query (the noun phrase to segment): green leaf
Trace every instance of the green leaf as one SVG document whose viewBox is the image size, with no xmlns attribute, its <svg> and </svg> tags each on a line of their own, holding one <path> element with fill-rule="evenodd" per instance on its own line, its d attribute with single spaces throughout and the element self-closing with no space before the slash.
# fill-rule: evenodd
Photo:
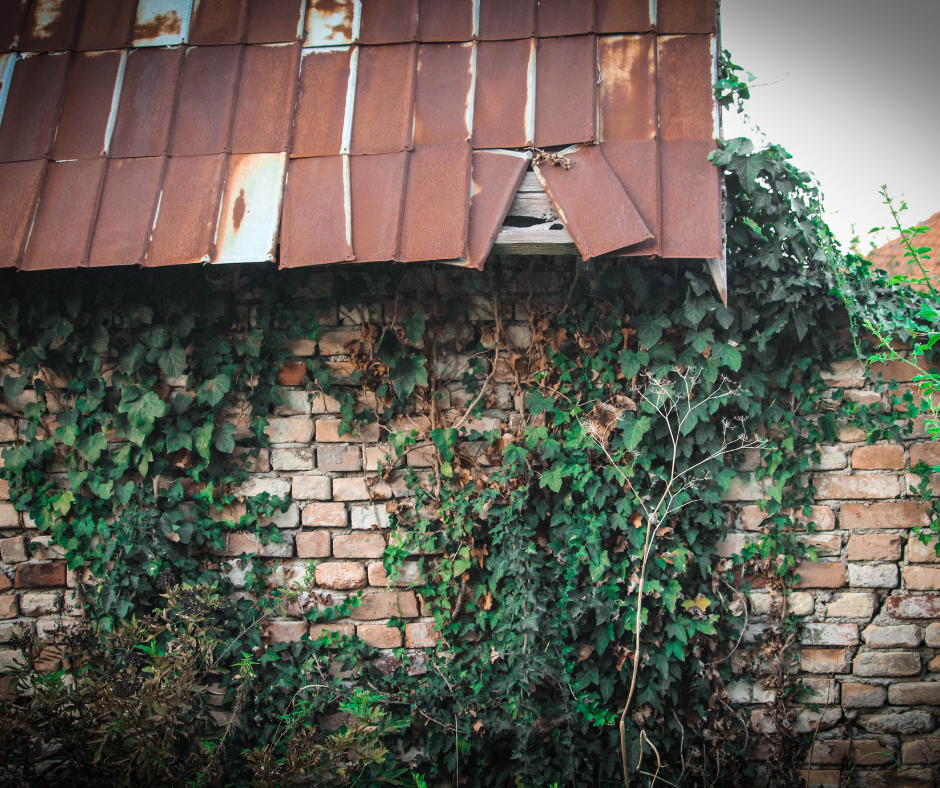
<svg viewBox="0 0 940 788">
<path fill-rule="evenodd" d="M 637 329 L 638 333 L 638 340 L 641 345 L 647 349 L 652 347 L 659 341 L 662 336 L 663 331 L 671 326 L 669 319 L 664 316 L 652 316 L 640 315 L 633 318 L 632 323 Z"/>
<path fill-rule="evenodd" d="M 631 413 L 625 416 L 620 422 L 621 428 L 621 434 L 625 450 L 631 452 L 635 450 L 644 436 L 649 430 L 651 426 L 651 419 L 645 415 L 637 418 Z"/>
<path fill-rule="evenodd" d="M 229 422 L 223 422 L 220 426 L 216 428 L 213 437 L 213 444 L 215 448 L 224 453 L 230 453 L 234 451 L 235 447 L 235 425 Z"/>
<path fill-rule="evenodd" d="M 75 448 L 80 454 L 89 464 L 93 464 L 97 463 L 101 455 L 108 447 L 107 440 L 103 432 L 98 432 L 90 435 L 83 435 L 78 438 L 75 444 Z"/>
<path fill-rule="evenodd" d="M 22 394 L 28 381 L 28 377 L 24 375 L 14 377 L 6 374 L 3 379 L 3 388 L 4 392 L 9 399 L 14 399 Z"/>
<path fill-rule="evenodd" d="M 742 353 L 740 349 L 729 344 L 719 343 L 713 346 L 711 357 L 716 360 L 719 364 L 730 367 L 734 371 L 739 371 L 742 363 Z"/>
<path fill-rule="evenodd" d="M 412 344 L 417 344 L 423 338 L 425 330 L 425 325 L 429 317 L 425 312 L 419 312 L 404 318 L 402 321 L 403 329 L 405 336 Z"/>
<path fill-rule="evenodd" d="M 156 419 L 166 415 L 168 408 L 155 392 L 148 391 L 139 396 L 134 395 L 140 392 L 130 392 L 131 387 L 125 387 L 124 394 L 130 393 L 130 398 L 122 400 L 118 407 L 118 411 L 126 414 L 131 425 L 141 433 L 148 434 L 151 430 Z"/>
<path fill-rule="evenodd" d="M 157 355 L 156 360 L 159 366 L 166 376 L 172 378 L 179 377 L 184 371 L 186 364 L 186 356 L 184 351 L 180 345 L 179 340 L 174 338 L 170 347 L 162 351 Z"/>
<path fill-rule="evenodd" d="M 227 375 L 223 374 L 205 381 L 198 386 L 196 390 L 196 398 L 199 403 L 206 404 L 213 406 L 217 405 L 231 389 L 231 378 Z"/>
<path fill-rule="evenodd" d="M 210 443 L 214 429 L 212 422 L 201 425 L 195 432 L 195 447 L 198 454 L 205 459 L 209 459 L 210 455 Z"/>
<path fill-rule="evenodd" d="M 649 365 L 650 361 L 650 354 L 645 350 L 640 350 L 636 352 L 627 349 L 623 349 L 620 353 L 618 357 L 622 373 L 628 379 L 632 378 L 638 374 L 641 369 Z"/>
<path fill-rule="evenodd" d="M 402 399 L 408 397 L 417 385 L 427 386 L 427 371 L 425 365 L 426 361 L 422 356 L 410 355 L 399 359 L 390 367 L 389 371 L 395 393 Z"/>
</svg>

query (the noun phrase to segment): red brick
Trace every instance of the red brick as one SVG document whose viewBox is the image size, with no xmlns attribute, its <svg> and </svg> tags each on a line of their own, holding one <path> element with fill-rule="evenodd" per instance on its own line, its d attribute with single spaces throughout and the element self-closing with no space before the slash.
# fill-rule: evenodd
<svg viewBox="0 0 940 788">
<path fill-rule="evenodd" d="M 889 381 L 893 379 L 899 383 L 911 382 L 913 378 L 924 373 L 918 369 L 918 367 L 899 359 L 896 359 L 885 362 L 875 362 L 870 365 L 873 377 L 877 377 L 880 372 L 885 382 Z"/>
<path fill-rule="evenodd" d="M 799 581 L 794 584 L 793 588 L 838 588 L 845 585 L 846 571 L 845 564 L 834 562 L 818 563 L 803 561 L 796 568 L 796 572 L 800 577 Z"/>
<path fill-rule="evenodd" d="M 922 739 L 902 743 L 902 761 L 906 764 L 917 764 L 940 763 L 940 739 L 936 738 Z"/>
<path fill-rule="evenodd" d="M 857 740 L 852 742 L 845 740 L 816 740 L 812 756 L 812 763 L 822 765 L 839 765 L 847 756 L 852 764 L 862 760 L 861 765 L 871 766 L 892 763 L 893 759 L 889 748 L 879 741 L 871 740 Z"/>
<path fill-rule="evenodd" d="M 889 702 L 894 705 L 918 706 L 923 705 L 940 705 L 940 682 L 911 682 L 907 683 L 896 683 L 889 686 L 888 691 Z"/>
<path fill-rule="evenodd" d="M 244 553 L 253 554 L 257 554 L 261 552 L 261 545 L 258 537 L 252 534 L 241 532 L 236 532 L 227 534 L 225 553 L 226 556 L 238 556 Z"/>
<path fill-rule="evenodd" d="M 65 586 L 66 582 L 66 568 L 64 564 L 58 563 L 20 563 L 17 568 L 15 576 L 15 584 L 17 588 L 35 588 Z"/>
<path fill-rule="evenodd" d="M 912 468 L 921 462 L 931 467 L 940 466 L 940 441 L 931 441 L 933 442 L 915 444 L 910 447 L 910 464 Z"/>
<path fill-rule="evenodd" d="M 817 489 L 816 497 L 823 500 L 832 499 L 867 499 L 894 498 L 899 496 L 901 492 L 900 480 L 894 475 L 854 474 L 856 475 L 820 476 L 815 477 L 814 482 Z"/>
<path fill-rule="evenodd" d="M 329 531 L 314 531 L 312 532 L 301 532 L 296 535 L 295 540 L 296 550 L 298 558 L 321 558 L 330 556 L 330 543 L 331 539 Z"/>
<path fill-rule="evenodd" d="M 397 580 L 393 585 L 400 586 L 407 586 L 424 582 L 423 577 L 420 575 L 417 562 L 404 562 Z M 369 564 L 368 569 L 369 584 L 373 586 L 384 587 L 390 585 L 388 574 L 384 566 L 381 562 L 374 562 Z"/>
<path fill-rule="evenodd" d="M 284 362 L 276 374 L 276 384 L 284 386 L 300 386 L 303 382 L 306 376 L 306 366 L 304 362 Z"/>
<path fill-rule="evenodd" d="M 927 514 L 927 504 L 913 501 L 899 501 L 868 504 L 842 504 L 840 516 L 842 528 L 847 529 L 909 529 L 919 525 L 929 525 L 929 518 Z"/>
<path fill-rule="evenodd" d="M 312 439 L 313 431 L 313 423 L 309 417 L 302 416 L 287 418 L 270 418 L 265 428 L 265 433 L 271 443 L 277 444 L 282 443 L 308 443 Z"/>
<path fill-rule="evenodd" d="M 359 638 L 369 645 L 378 648 L 400 648 L 402 645 L 402 636 L 401 631 L 397 628 L 379 624 L 357 625 L 356 632 Z"/>
<path fill-rule="evenodd" d="M 904 446 L 894 445 L 872 445 L 855 448 L 852 454 L 852 469 L 873 470 L 888 470 L 903 469 L 905 464 L 904 459 Z"/>
<path fill-rule="evenodd" d="M 8 619 L 16 617 L 19 613 L 16 596 L 11 594 L 7 594 L 3 595 L 0 595 L 0 619 Z"/>
<path fill-rule="evenodd" d="M 872 708 L 884 706 L 886 698 L 886 690 L 883 686 L 865 684 L 858 682 L 847 682 L 842 684 L 842 699 L 841 703 L 844 708 Z"/>
<path fill-rule="evenodd" d="M 817 673 L 840 673 L 847 672 L 849 668 L 849 663 L 846 649 L 809 649 L 803 648 L 800 653 L 801 669 L 806 672 Z"/>
<path fill-rule="evenodd" d="M 410 623 L 405 625 L 405 645 L 409 648 L 432 648 L 438 641 L 439 637 L 434 627 L 434 623 L 422 622 Z"/>
<path fill-rule="evenodd" d="M 13 584 L 6 574 L 0 571 L 0 591 L 5 591 L 13 587 Z"/>
<path fill-rule="evenodd" d="M 301 513 L 301 521 L 303 525 L 339 528 L 345 527 L 347 523 L 347 515 L 345 505 L 340 502 L 331 502 L 327 503 L 314 503 L 306 505 Z"/>
<path fill-rule="evenodd" d="M 853 534 L 848 541 L 846 556 L 849 561 L 898 561 L 902 558 L 903 542 L 902 537 L 898 534 Z"/>
<path fill-rule="evenodd" d="M 911 595 L 896 595 L 888 597 L 885 603 L 884 610 L 894 618 L 907 619 L 935 619 L 940 618 L 940 596 L 932 595 L 915 596 Z"/>
<path fill-rule="evenodd" d="M 413 592 L 381 592 L 362 595 L 360 605 L 352 609 L 351 618 L 358 620 L 372 620 L 396 617 L 415 618 L 418 614 L 416 597 Z"/>
<path fill-rule="evenodd" d="M 370 498 L 366 479 L 361 477 L 342 477 L 333 480 L 333 496 L 336 501 L 350 501 L 367 500 Z"/>
<path fill-rule="evenodd" d="M 316 423 L 316 442 L 353 443 L 359 442 L 374 443 L 379 440 L 380 430 L 378 423 L 374 422 L 369 424 L 361 425 L 358 429 L 343 435 L 338 434 L 342 420 L 335 418 L 317 418 Z"/>
<path fill-rule="evenodd" d="M 936 547 L 938 542 L 937 537 L 932 537 L 925 543 L 918 537 L 912 535 L 908 541 L 908 560 L 912 563 L 940 563 L 940 556 L 938 556 Z"/>
<path fill-rule="evenodd" d="M 310 638 L 315 640 L 327 635 L 342 636 L 347 636 L 352 637 L 355 633 L 355 625 L 348 623 L 324 623 L 319 622 L 310 624 Z"/>
<path fill-rule="evenodd" d="M 940 590 L 940 568 L 936 567 L 920 566 L 906 566 L 902 568 L 902 577 L 906 588 L 912 590 Z"/>
<path fill-rule="evenodd" d="M 296 642 L 301 640 L 302 636 L 308 632 L 308 623 L 304 620 L 285 620 L 281 621 L 272 621 L 267 624 L 267 632 L 268 636 L 272 642 Z"/>
<path fill-rule="evenodd" d="M 384 536 L 377 533 L 364 533 L 362 534 L 355 534 L 337 535 L 333 540 L 333 555 L 339 558 L 379 558 L 383 555 L 386 545 Z"/>
<path fill-rule="evenodd" d="M 840 785 L 841 773 L 839 770 L 823 770 L 814 769 L 810 770 L 804 770 L 800 772 L 801 785 L 804 784 L 812 786 L 822 786 L 836 788 Z"/>
<path fill-rule="evenodd" d="M 853 670 L 856 676 L 867 677 L 906 676 L 919 675 L 921 668 L 920 654 L 908 652 L 866 652 L 856 655 Z"/>
<path fill-rule="evenodd" d="M 344 590 L 360 588 L 366 585 L 366 570 L 361 564 L 354 562 L 323 562 L 316 565 L 316 585 L 326 588 Z"/>
</svg>

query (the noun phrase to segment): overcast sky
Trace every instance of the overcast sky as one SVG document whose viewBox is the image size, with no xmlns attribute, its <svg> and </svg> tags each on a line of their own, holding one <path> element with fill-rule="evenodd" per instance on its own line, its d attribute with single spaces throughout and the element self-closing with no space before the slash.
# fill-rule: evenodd
<svg viewBox="0 0 940 788">
<path fill-rule="evenodd" d="M 816 174 L 825 195 L 828 220 L 837 237 L 847 245 L 855 222 L 865 251 L 870 247 L 868 230 L 891 220 L 877 193 L 880 185 L 886 183 L 892 196 L 904 197 L 910 206 L 906 223 L 917 223 L 940 211 L 940 0 L 722 0 L 722 43 L 736 63 L 757 77 L 746 112 L 768 139 L 788 149 L 797 165 Z M 723 115 L 725 137 L 753 136 L 745 120 L 732 111 Z M 879 243 L 897 235 L 890 232 L 878 235 Z"/>
</svg>

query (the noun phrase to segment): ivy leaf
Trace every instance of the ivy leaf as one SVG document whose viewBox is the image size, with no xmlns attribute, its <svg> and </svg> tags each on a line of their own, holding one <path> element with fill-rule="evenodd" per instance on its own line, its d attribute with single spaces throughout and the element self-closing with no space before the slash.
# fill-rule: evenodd
<svg viewBox="0 0 940 788">
<path fill-rule="evenodd" d="M 403 318 L 402 323 L 405 336 L 412 344 L 416 344 L 423 338 L 424 334 L 426 321 L 429 319 L 427 314 L 420 311 L 412 315 Z"/>
<path fill-rule="evenodd" d="M 718 363 L 729 367 L 734 371 L 739 371 L 742 363 L 742 353 L 740 349 L 729 344 L 717 343 L 712 347 L 712 356 Z"/>
<path fill-rule="evenodd" d="M 661 315 L 652 317 L 643 315 L 638 315 L 632 321 L 638 332 L 638 340 L 641 345 L 646 348 L 651 348 L 659 341 L 662 336 L 663 331 L 671 326 L 669 319 Z"/>
<path fill-rule="evenodd" d="M 395 392 L 402 399 L 408 397 L 417 385 L 427 386 L 427 370 L 425 366 L 426 360 L 421 356 L 410 355 L 399 359 L 389 370 Z"/>
<path fill-rule="evenodd" d="M 4 449 L 0 452 L 0 456 L 3 460 L 4 469 L 13 474 L 21 474 L 27 463 L 33 459 L 34 453 L 34 445 L 31 443 L 26 443 L 17 447 Z"/>
<path fill-rule="evenodd" d="M 179 377 L 184 371 L 186 364 L 186 355 L 178 340 L 175 337 L 170 347 L 162 351 L 156 356 L 156 360 L 160 368 L 167 377 L 174 378 Z"/>
<path fill-rule="evenodd" d="M 541 474 L 538 487 L 543 488 L 547 487 L 557 494 L 561 488 L 563 479 L 561 469 L 561 465 L 556 465 L 555 467 Z"/>
<path fill-rule="evenodd" d="M 156 419 L 166 415 L 168 408 L 155 392 L 149 391 L 140 396 L 132 399 L 123 399 L 118 407 L 118 411 L 126 414 L 131 425 L 137 430 L 145 434 L 150 432 Z M 129 387 L 123 391 L 127 394 Z"/>
<path fill-rule="evenodd" d="M 650 354 L 645 350 L 640 350 L 636 352 L 625 349 L 620 352 L 618 359 L 621 366 L 621 370 L 624 376 L 629 379 L 637 375 L 641 369 L 650 364 Z"/>
<path fill-rule="evenodd" d="M 525 394 L 525 402 L 529 412 L 533 415 L 539 415 L 552 407 L 555 402 L 554 398 L 543 396 L 538 390 L 531 390 Z"/>
<path fill-rule="evenodd" d="M 25 375 L 16 377 L 5 375 L 3 381 L 3 386 L 4 392 L 9 399 L 14 399 L 20 395 L 25 388 L 28 379 Z"/>
<path fill-rule="evenodd" d="M 210 443 L 213 433 L 213 424 L 210 422 L 204 424 L 197 429 L 195 433 L 195 447 L 198 454 L 205 459 L 209 459 L 210 453 Z"/>
<path fill-rule="evenodd" d="M 213 437 L 213 444 L 215 448 L 224 453 L 232 453 L 235 448 L 235 425 L 229 422 L 223 422 L 222 425 L 215 429 Z"/>
<path fill-rule="evenodd" d="M 79 429 L 76 424 L 68 424 L 57 428 L 55 432 L 56 441 L 60 441 L 67 446 L 74 446 L 78 437 Z"/>
<path fill-rule="evenodd" d="M 662 593 L 662 598 L 667 610 L 671 613 L 675 612 L 677 602 L 681 593 L 681 586 L 676 578 L 671 578 Z"/>
<path fill-rule="evenodd" d="M 166 452 L 171 453 L 184 449 L 190 450 L 193 448 L 192 437 L 189 433 L 181 431 L 175 430 L 173 431 L 165 431 L 166 437 Z"/>
<path fill-rule="evenodd" d="M 637 448 L 644 435 L 649 431 L 652 422 L 650 418 L 646 416 L 642 416 L 637 418 L 631 413 L 621 420 L 621 435 L 625 450 L 632 452 Z"/>
<path fill-rule="evenodd" d="M 103 432 L 98 432 L 90 435 L 83 435 L 79 437 L 75 443 L 75 448 L 84 459 L 90 464 L 95 464 L 107 448 L 107 440 Z"/>
<path fill-rule="evenodd" d="M 205 381 L 198 386 L 196 390 L 196 398 L 199 403 L 214 406 L 218 404 L 229 391 L 231 387 L 231 378 L 227 375 L 223 374 Z"/>
<path fill-rule="evenodd" d="M 455 429 L 443 429 L 439 428 L 431 431 L 430 438 L 438 450 L 444 460 L 448 462 L 452 460 L 454 456 L 453 448 L 458 438 L 458 431 Z"/>
</svg>

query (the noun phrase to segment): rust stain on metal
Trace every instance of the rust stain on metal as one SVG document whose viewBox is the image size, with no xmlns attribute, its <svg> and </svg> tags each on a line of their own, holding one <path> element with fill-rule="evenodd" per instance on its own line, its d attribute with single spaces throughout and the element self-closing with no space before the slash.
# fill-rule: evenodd
<svg viewBox="0 0 940 788">
<path fill-rule="evenodd" d="M 228 150 L 236 80 L 242 48 L 238 46 L 216 46 L 212 47 L 192 47 L 187 49 L 183 69 L 183 75 L 178 99 L 170 149 L 171 153 L 178 156 L 214 154 Z"/>
<path fill-rule="evenodd" d="M 304 46 L 334 46 L 351 44 L 356 38 L 356 0 L 312 0 L 307 9 Z"/>
<path fill-rule="evenodd" d="M 538 0 L 537 7 L 537 28 L 539 37 L 567 36 L 591 33 L 594 28 L 594 2 L 571 2 L 571 0 Z"/>
<path fill-rule="evenodd" d="M 242 39 L 245 20 L 245 0 L 195 0 L 187 42 L 193 45 L 219 45 L 239 43 Z"/>
<path fill-rule="evenodd" d="M 528 38 L 535 34 L 535 0 L 479 0 L 479 39 L 484 40 L 502 40 Z"/>
<path fill-rule="evenodd" d="M 418 40 L 425 42 L 460 42 L 470 40 L 473 36 L 473 0 L 421 0 L 418 27 Z"/>
<path fill-rule="evenodd" d="M 414 94 L 416 44 L 397 44 L 379 47 L 360 47 L 350 152 L 354 154 L 391 153 L 409 149 L 412 145 L 412 121 Z"/>
<path fill-rule="evenodd" d="M 83 11 L 76 49 L 80 51 L 97 51 L 124 48 L 129 42 L 136 15 L 136 0 L 86 0 Z"/>
<path fill-rule="evenodd" d="M 42 270 L 82 266 L 87 260 L 87 249 L 90 242 L 106 162 L 104 158 L 52 163 L 48 167 L 33 225 L 20 266 L 23 270 Z"/>
<path fill-rule="evenodd" d="M 470 138 L 469 120 L 472 109 L 472 77 L 473 47 L 471 43 L 451 44 L 423 44 L 419 46 L 415 93 L 414 128 L 414 146 L 433 145 L 466 141 Z"/>
<path fill-rule="evenodd" d="M 54 159 L 61 160 L 98 157 L 105 154 L 106 136 L 122 55 L 121 51 L 111 50 L 103 52 L 79 53 L 74 58 L 68 80 L 52 153 Z"/>
<path fill-rule="evenodd" d="M 596 0 L 595 30 L 600 33 L 633 33 L 650 31 L 652 27 L 650 16 L 650 0 Z"/>
<path fill-rule="evenodd" d="M 528 154 L 505 151 L 474 151 L 472 155 L 471 190 L 469 217 L 467 264 L 481 270 L 490 252 L 530 162 Z"/>
<path fill-rule="evenodd" d="M 4 163 L 0 163 L 0 216 L 4 217 L 0 225 L 0 267 L 12 267 L 17 263 L 33 220 L 46 165 L 45 159 Z"/>
<path fill-rule="evenodd" d="M 75 38 L 78 19 L 81 8 L 81 0 L 33 0 L 26 18 L 23 30 L 19 37 L 18 48 L 24 51 L 35 52 L 60 51 L 72 48 Z"/>
<path fill-rule="evenodd" d="M 571 36 L 559 38 L 540 39 L 537 60 L 535 115 L 535 144 L 541 147 L 591 141 L 595 139 L 595 87 L 596 81 L 595 36 Z"/>
<path fill-rule="evenodd" d="M 661 255 L 665 257 L 680 257 L 713 258 L 722 256 L 722 230 L 719 170 L 706 157 L 716 147 L 712 140 L 700 141 L 664 141 L 660 143 L 662 203 Z"/>
<path fill-rule="evenodd" d="M 359 42 L 365 44 L 379 44 L 400 43 L 414 41 L 417 33 L 418 19 L 418 0 L 362 0 L 361 20 Z"/>
<path fill-rule="evenodd" d="M 235 153 L 254 153 L 285 151 L 288 143 L 296 89 L 300 48 L 299 42 L 288 44 L 256 45 L 245 47 L 231 137 L 231 150 Z"/>
<path fill-rule="evenodd" d="M 247 21 L 245 39 L 246 43 L 274 43 L 294 41 L 302 39 L 302 31 L 304 0 L 247 0 Z"/>
<path fill-rule="evenodd" d="M 401 241 L 397 259 L 403 262 L 456 259 L 466 257 L 470 171 L 470 147 L 466 142 L 416 148 L 410 155 Z"/>
<path fill-rule="evenodd" d="M 0 127 L 0 161 L 15 161 L 41 158 L 47 155 L 54 137 L 61 99 L 68 71 L 69 57 L 64 54 L 45 54 L 18 60 L 15 65 Z"/>
<path fill-rule="evenodd" d="M 172 157 L 168 159 L 149 244 L 144 261 L 145 266 L 158 266 L 204 262 L 210 260 L 210 245 L 214 235 L 219 208 L 219 196 L 226 156 L 222 154 L 200 156 Z"/>
<path fill-rule="evenodd" d="M 324 156 L 301 159 L 293 159 L 289 162 L 287 183 L 281 225 L 281 268 L 288 268 L 355 260 L 353 250 L 347 234 L 348 221 L 343 160 L 343 156 Z"/>
<path fill-rule="evenodd" d="M 569 151 L 563 151 L 563 155 L 571 162 L 571 168 L 535 164 L 534 168 L 539 179 L 585 260 L 645 241 L 652 236 L 623 187 L 607 163 L 599 146 L 579 146 Z"/>
<path fill-rule="evenodd" d="M 165 159 L 161 157 L 143 158 L 111 159 L 108 164 L 89 255 L 89 267 L 97 267 L 138 264 L 142 258 L 147 240 L 151 232 L 153 215 L 159 195 Z"/>
<path fill-rule="evenodd" d="M 661 236 L 659 157 L 658 142 L 652 139 L 645 140 L 605 141 L 601 146 L 604 157 L 632 201 L 654 238 L 635 245 L 623 253 L 627 256 L 659 254 L 659 240 Z"/>
<path fill-rule="evenodd" d="M 182 43 L 187 36 L 190 19 L 192 0 L 139 0 L 136 15 L 136 21 L 133 34 L 133 46 L 170 46 Z"/>
<path fill-rule="evenodd" d="M 17 46 L 28 8 L 28 0 L 0 0 L 0 52 L 8 52 Z"/>
<path fill-rule="evenodd" d="M 713 139 L 715 135 L 714 120 L 714 97 L 712 91 L 712 40 L 710 36 L 698 35 L 658 36 L 658 80 L 660 127 L 660 135 L 663 140 L 698 140 Z"/>
<path fill-rule="evenodd" d="M 656 81 L 655 36 L 651 35 L 631 36 L 603 36 L 598 38 L 599 90 L 598 98 L 600 127 L 597 136 L 605 141 L 613 140 L 653 139 L 656 135 Z"/>
<path fill-rule="evenodd" d="M 305 49 L 302 56 L 297 107 L 294 118 L 294 127 L 291 155 L 295 157 L 337 155 L 341 152 L 352 51 L 350 47 L 334 49 Z"/>
<path fill-rule="evenodd" d="M 168 49 L 161 48 L 133 50 L 128 55 L 110 151 L 111 156 L 119 158 L 159 156 L 167 152 L 169 133 L 184 50 L 180 48 Z"/>
<path fill-rule="evenodd" d="M 400 235 L 408 152 L 350 157 L 352 226 L 352 244 L 356 262 L 389 261 L 395 259 Z"/>
<path fill-rule="evenodd" d="M 231 156 L 219 216 L 219 224 L 216 233 L 212 262 L 225 263 L 270 261 L 274 258 L 287 153 L 260 153 Z"/>
<path fill-rule="evenodd" d="M 667 34 L 702 33 L 706 34 L 717 32 L 716 5 L 716 0 L 657 0 L 657 28 L 659 32 Z"/>
<path fill-rule="evenodd" d="M 478 45 L 472 140 L 474 148 L 507 148 L 524 147 L 529 141 L 526 131 L 526 108 L 529 104 L 528 85 L 528 71 L 531 47 L 531 42 L 526 39 L 507 41 L 482 41 Z"/>
</svg>

